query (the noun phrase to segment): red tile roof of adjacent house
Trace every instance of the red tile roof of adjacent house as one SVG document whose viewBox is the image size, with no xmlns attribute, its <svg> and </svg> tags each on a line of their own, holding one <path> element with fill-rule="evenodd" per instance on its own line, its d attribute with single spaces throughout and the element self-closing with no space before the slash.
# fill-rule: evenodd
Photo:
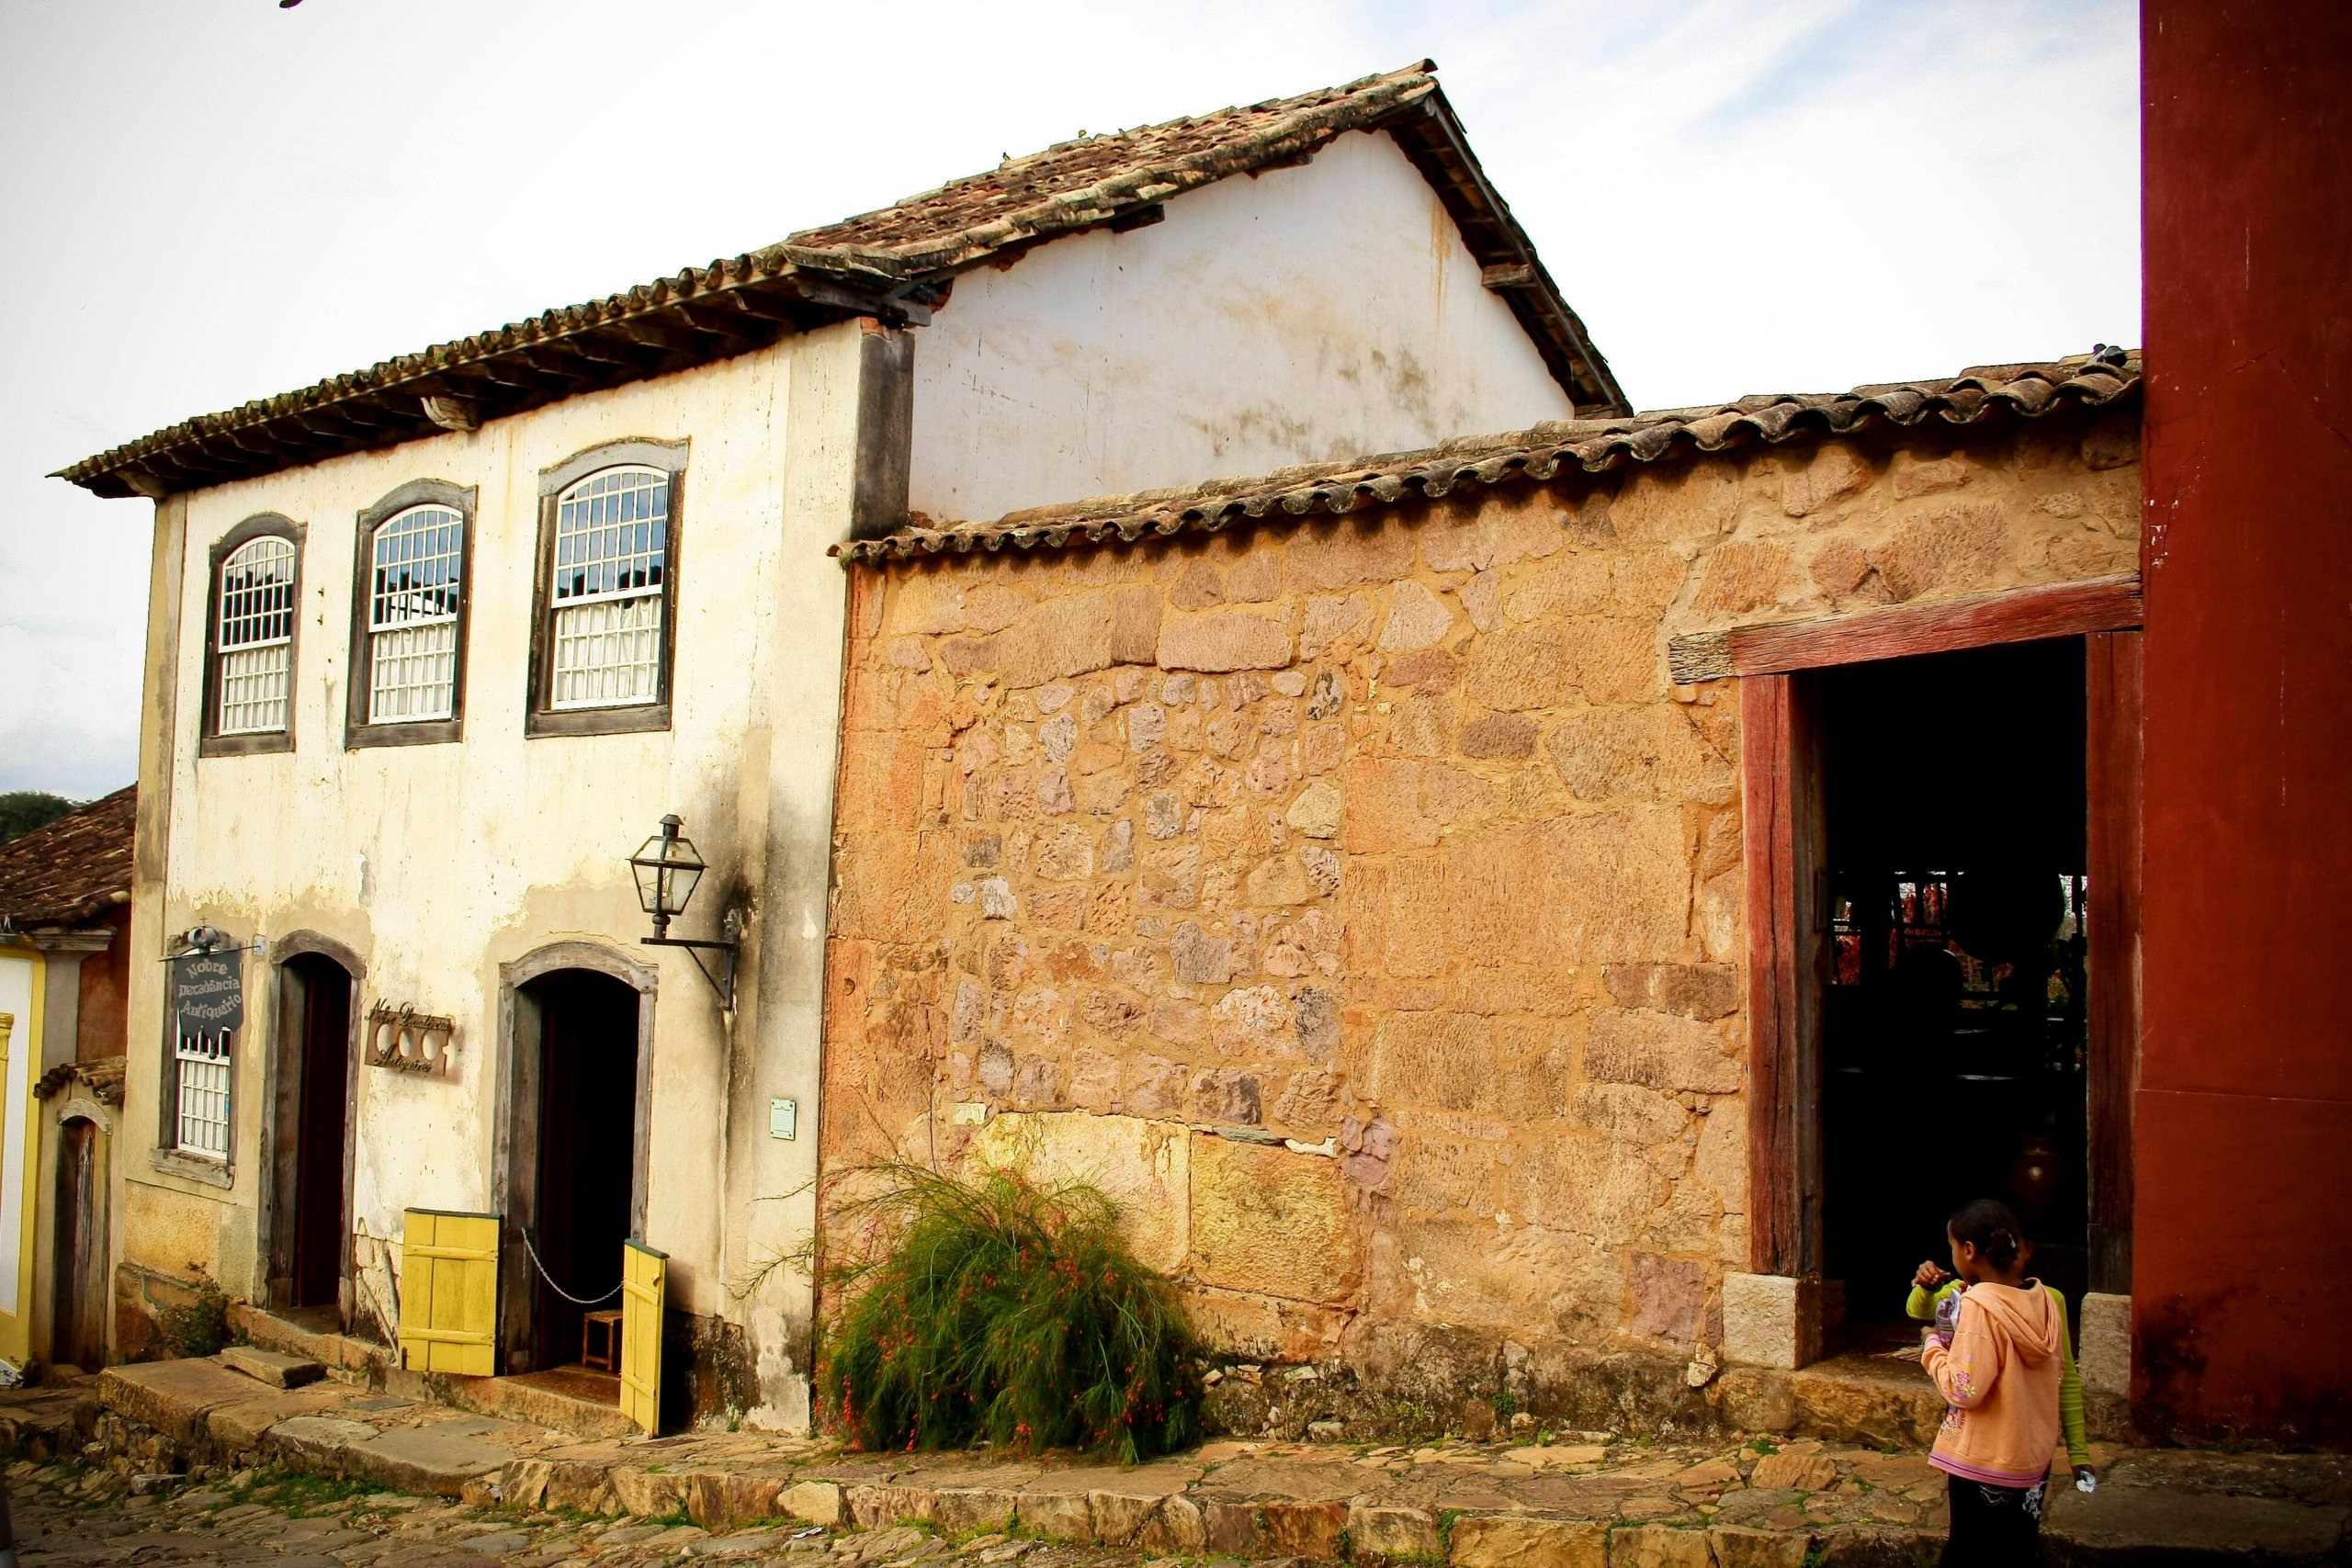
<svg viewBox="0 0 2352 1568">
<path fill-rule="evenodd" d="M 0 846 L 0 916 L 19 931 L 79 925 L 126 903 L 130 900 L 137 792 L 135 784 L 92 802 Z"/>
<path fill-rule="evenodd" d="M 592 390 L 661 375 L 763 346 L 786 333 L 854 316 L 917 321 L 945 299 L 956 275 L 1073 232 L 1149 223 L 1167 198 L 1231 176 L 1303 163 L 1346 131 L 1387 130 L 1438 193 L 1492 288 L 1507 301 L 1578 408 L 1603 413 L 1626 407 L 1614 379 L 1503 200 L 1487 183 L 1426 60 L 1407 68 L 1296 96 L 1070 141 L 755 252 L 385 362 L 300 389 L 185 422 L 72 465 L 56 475 L 104 496 L 167 494 L 427 436 Z"/>
<path fill-rule="evenodd" d="M 832 547 L 831 553 L 849 560 L 882 561 L 949 552 L 1073 547 L 1220 528 L 1261 517 L 1280 523 L 1317 512 L 1336 513 L 1442 496 L 1458 488 L 1548 479 L 1573 468 L 1597 473 L 1627 463 L 1659 466 L 1757 441 L 1769 444 L 1853 432 L 1876 423 L 1901 427 L 1972 424 L 1996 414 L 2030 419 L 2064 406 L 2101 407 L 2136 394 L 2142 383 L 2140 354 L 2108 349 L 2104 355 L 1973 368 L 1955 378 L 1860 387 L 1846 393 L 1753 395 L 1726 404 L 1658 411 L 1623 417 L 1546 423 L 1525 432 L 1457 438 L 1434 448 L 1286 468 L 1271 474 L 1023 510 L 997 519 L 902 528 L 888 535 Z"/>
</svg>

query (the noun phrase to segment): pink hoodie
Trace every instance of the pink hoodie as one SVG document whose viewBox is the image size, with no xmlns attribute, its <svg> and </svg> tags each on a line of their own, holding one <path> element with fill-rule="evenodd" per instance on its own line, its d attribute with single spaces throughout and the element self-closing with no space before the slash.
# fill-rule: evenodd
<svg viewBox="0 0 2352 1568">
<path fill-rule="evenodd" d="M 2064 1321 L 2054 1302 L 2037 1281 L 2028 1280 L 2021 1289 L 1980 1282 L 1963 1292 L 1953 1342 L 1949 1350 L 1931 1338 L 1923 1351 L 1923 1362 L 1950 1406 L 1932 1451 L 1929 1463 L 1955 1476 L 2004 1487 L 2031 1487 L 2045 1479 L 2059 1436 Z"/>
</svg>

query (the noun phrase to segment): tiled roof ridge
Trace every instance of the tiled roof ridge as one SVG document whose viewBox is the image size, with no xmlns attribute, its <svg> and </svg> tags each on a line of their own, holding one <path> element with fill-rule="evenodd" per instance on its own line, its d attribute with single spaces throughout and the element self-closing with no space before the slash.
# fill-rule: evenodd
<svg viewBox="0 0 2352 1568">
<path fill-rule="evenodd" d="M 913 273 L 953 272 L 969 267 L 1013 244 L 1101 222 L 1129 208 L 1146 206 L 1227 177 L 1313 152 L 1340 133 L 1366 126 L 1436 91 L 1435 62 L 1425 59 L 1407 67 L 1303 94 L 1061 142 L 846 220 L 794 234 L 788 242 L 813 254 L 836 254 L 826 236 L 851 233 L 967 191 L 987 188 L 1079 149 L 1107 152 L 1128 146 L 1145 153 L 1142 163 L 1126 162 L 1116 174 L 1088 186 L 1056 192 L 983 224 L 947 233 L 928 243 L 840 246 L 840 254 L 885 259 Z M 1207 127 L 1240 115 L 1271 117 L 1265 129 L 1159 159 L 1148 157 L 1150 144 L 1166 132 Z"/>
<path fill-rule="evenodd" d="M 688 367 L 769 344 L 780 333 L 858 314 L 921 323 L 961 272 L 1069 233 L 1145 214 L 1169 197 L 1235 175 L 1301 162 L 1346 131 L 1390 126 L 1446 202 L 1479 260 L 1519 273 L 1508 298 L 1551 367 L 1581 406 L 1620 402 L 1610 371 L 1464 142 L 1427 60 L 1337 86 L 1057 144 L 872 211 L 583 303 L 570 305 L 158 430 L 70 465 L 52 475 L 105 495 L 164 495 L 463 428 L 582 392 Z M 1007 190 L 1008 176 L 1035 170 L 1043 190 Z"/>
<path fill-rule="evenodd" d="M 1271 517 L 1276 521 L 1444 496 L 1459 487 L 1547 480 L 1572 467 L 1597 474 L 1628 462 L 1653 465 L 1725 449 L 1756 439 L 1773 446 L 1799 437 L 1850 434 L 1874 422 L 1912 428 L 1936 419 L 1951 425 L 1972 425 L 2000 410 L 2020 418 L 2037 418 L 2064 405 L 2101 408 L 2136 393 L 2142 381 L 2142 356 L 2135 351 L 1972 368 L 1948 379 L 1876 384 L 1837 394 L 1774 394 L 1609 419 L 1548 422 L 1527 431 L 1456 438 L 1426 449 L 1285 468 L 1268 474 L 1027 509 L 990 521 L 903 528 L 885 536 L 835 545 L 829 552 L 846 560 L 887 561 L 949 552 L 1073 547 L 1219 529 L 1235 523 Z"/>
<path fill-rule="evenodd" d="M 134 784 L 84 805 L 0 846 L 0 915 L 20 930 L 78 924 L 129 901 L 138 788 Z"/>
</svg>

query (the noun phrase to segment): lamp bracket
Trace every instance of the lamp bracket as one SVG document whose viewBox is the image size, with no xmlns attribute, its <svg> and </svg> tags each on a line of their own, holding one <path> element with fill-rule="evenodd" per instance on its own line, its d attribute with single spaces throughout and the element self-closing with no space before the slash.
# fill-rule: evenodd
<svg viewBox="0 0 2352 1568">
<path fill-rule="evenodd" d="M 722 940 L 688 939 L 662 936 L 639 938 L 640 945 L 684 948 L 719 999 L 722 1010 L 730 1014 L 735 1011 L 735 977 L 741 943 L 739 917 L 730 910 L 722 926 L 727 934 Z M 705 950 L 723 954 L 717 975 L 704 961 L 701 954 Z"/>
</svg>

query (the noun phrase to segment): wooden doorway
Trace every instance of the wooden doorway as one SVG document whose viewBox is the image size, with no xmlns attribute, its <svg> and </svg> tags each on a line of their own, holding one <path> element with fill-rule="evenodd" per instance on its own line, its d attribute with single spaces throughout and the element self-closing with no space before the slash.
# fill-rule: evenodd
<svg viewBox="0 0 2352 1568">
<path fill-rule="evenodd" d="M 1825 682 L 1849 667 L 2023 644 L 2062 642 L 2082 721 L 2042 740 L 2076 749 L 2059 767 L 2082 814 L 2068 856 L 2081 863 L 2067 917 L 2080 939 L 2080 1020 L 2081 1141 L 2054 1151 L 2072 1161 L 2075 1191 L 2058 1201 L 2075 1232 L 2072 1270 L 2091 1291 L 2130 1292 L 2132 1094 L 2137 1073 L 2139 600 L 2136 580 L 2122 579 L 1717 634 L 1675 654 L 1696 672 L 1740 678 L 1750 1034 L 1749 1267 L 1753 1274 L 1823 1278 L 1831 1265 L 1825 1225 L 1832 1157 L 1824 1142 L 1828 1063 L 1824 1022 L 1838 974 L 1840 908 L 1828 795 Z M 1997 717 L 1963 705 L 1927 719 L 1959 735 Z M 1909 1160 L 1871 1179 L 1904 1185 L 1914 1172 Z M 1941 1129 L 1923 1126 L 1917 1158 L 1930 1158 Z M 1849 1280 L 1854 1292 L 1880 1292 L 1883 1280 Z"/>
<path fill-rule="evenodd" d="M 506 969 L 508 1051 L 502 1088 L 504 1135 L 497 1156 L 507 1240 L 503 1278 L 502 1367 L 509 1375 L 572 1368 L 582 1361 L 583 1314 L 619 1308 L 625 1243 L 642 1238 L 651 976 L 577 943 Z M 597 1373 L 565 1390 L 582 1397 L 619 1400 L 617 1379 Z M 586 957 L 594 965 L 549 964 L 560 956 Z"/>
<path fill-rule="evenodd" d="M 52 1277 L 51 1361 L 95 1371 L 105 1364 L 107 1353 L 107 1179 L 104 1131 L 86 1116 L 69 1116 L 61 1122 L 54 1200 L 54 1253 Z"/>
<path fill-rule="evenodd" d="M 316 950 L 294 952 L 279 964 L 280 1003 L 272 1161 L 271 1291 L 273 1304 L 288 1311 L 316 1314 L 315 1327 L 340 1326 L 347 1258 L 357 981 L 354 967 L 334 953 Z"/>
</svg>

